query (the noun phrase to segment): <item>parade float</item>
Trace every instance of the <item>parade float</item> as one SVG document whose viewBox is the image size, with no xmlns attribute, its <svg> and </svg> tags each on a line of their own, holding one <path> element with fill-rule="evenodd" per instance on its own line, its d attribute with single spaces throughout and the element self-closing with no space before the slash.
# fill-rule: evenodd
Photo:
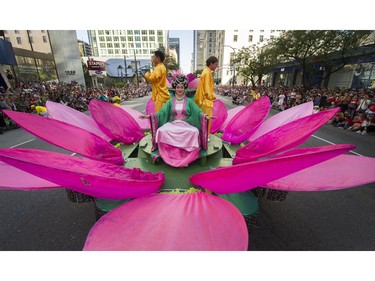
<svg viewBox="0 0 375 281">
<path fill-rule="evenodd" d="M 46 105 L 50 118 L 25 113 L 3 110 L 9 117 L 25 130 L 45 141 L 75 153 L 74 156 L 34 149 L 8 148 L 0 149 L 0 163 L 2 170 L 1 189 L 23 190 L 66 189 L 70 200 L 78 203 L 94 201 L 98 220 L 88 235 L 83 250 L 248 250 L 249 230 L 256 221 L 259 211 L 258 196 L 265 196 L 274 201 L 284 200 L 288 191 L 321 191 L 355 187 L 375 181 L 375 158 L 345 154 L 355 147 L 350 144 L 343 144 L 304 148 L 298 147 L 337 113 L 338 107 L 313 114 L 313 105 L 310 101 L 267 118 L 272 104 L 267 96 L 245 106 L 241 106 L 228 110 L 219 99 L 214 102 L 213 114 L 216 118 L 212 124 L 207 149 L 201 149 L 198 158 L 181 167 L 175 167 L 168 164 L 160 157 L 155 159 L 149 121 L 138 118 L 142 113 L 137 110 L 93 99 L 88 106 L 91 117 L 64 105 L 48 101 Z M 149 113 L 153 111 L 151 99 L 144 110 Z M 187 91 L 190 98 L 195 93 L 192 89 Z"/>
</svg>

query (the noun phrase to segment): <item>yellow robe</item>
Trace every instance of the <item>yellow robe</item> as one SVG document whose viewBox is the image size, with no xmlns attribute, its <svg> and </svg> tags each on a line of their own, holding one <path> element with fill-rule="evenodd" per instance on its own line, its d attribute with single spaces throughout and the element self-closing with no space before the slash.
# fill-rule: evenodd
<svg viewBox="0 0 375 281">
<path fill-rule="evenodd" d="M 194 98 L 195 103 L 199 106 L 204 113 L 210 116 L 212 116 L 213 101 L 217 98 L 216 97 L 214 93 L 214 83 L 211 70 L 210 68 L 206 66 L 202 73 L 200 77 L 200 79 Z M 208 134 L 210 131 L 212 120 L 208 120 Z"/>
<path fill-rule="evenodd" d="M 161 108 L 170 98 L 169 92 L 167 86 L 166 72 L 166 68 L 163 63 L 158 63 L 155 67 L 152 73 L 148 72 L 145 75 L 146 80 L 152 84 L 152 100 L 154 101 L 155 105 L 155 111 L 158 112 Z"/>
</svg>

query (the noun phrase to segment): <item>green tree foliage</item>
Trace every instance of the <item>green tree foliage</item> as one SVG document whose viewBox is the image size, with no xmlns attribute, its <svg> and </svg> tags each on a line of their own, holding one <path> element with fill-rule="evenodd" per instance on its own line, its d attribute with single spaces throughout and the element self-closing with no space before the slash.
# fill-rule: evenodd
<svg viewBox="0 0 375 281">
<path fill-rule="evenodd" d="M 285 32 L 279 37 L 272 40 L 270 44 L 272 50 L 277 56 L 280 61 L 285 62 L 296 61 L 302 68 L 302 85 L 308 89 L 320 83 L 323 80 L 327 78 L 333 73 L 339 70 L 348 64 L 348 60 L 349 56 L 353 56 L 354 48 L 361 46 L 372 32 L 372 31 L 361 30 L 357 31 L 351 30 L 291 30 Z M 313 79 L 320 76 L 320 80 Z"/>
<path fill-rule="evenodd" d="M 276 62 L 277 57 L 275 55 L 273 50 L 266 47 L 261 48 L 255 45 L 248 47 L 244 47 L 237 52 L 231 63 L 236 65 L 236 69 L 240 75 L 244 77 L 246 81 L 250 80 L 253 86 L 260 84 L 264 75 L 268 74 L 272 67 Z"/>
</svg>

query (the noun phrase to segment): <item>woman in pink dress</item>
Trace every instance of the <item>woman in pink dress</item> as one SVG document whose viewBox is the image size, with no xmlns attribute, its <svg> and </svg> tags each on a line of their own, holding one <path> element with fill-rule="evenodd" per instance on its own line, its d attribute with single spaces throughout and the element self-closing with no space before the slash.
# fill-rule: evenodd
<svg viewBox="0 0 375 281">
<path fill-rule="evenodd" d="M 200 108 L 196 105 L 192 99 L 186 97 L 185 93 L 188 83 L 187 78 L 183 75 L 178 75 L 172 82 L 172 86 L 175 90 L 175 96 L 164 105 L 159 112 L 146 115 L 141 115 L 140 118 L 150 118 L 151 122 L 151 129 L 153 148 L 153 152 L 154 158 L 161 156 L 165 163 L 175 167 L 184 167 L 199 157 L 200 148 L 207 149 L 207 121 L 214 118 L 203 113 Z"/>
</svg>

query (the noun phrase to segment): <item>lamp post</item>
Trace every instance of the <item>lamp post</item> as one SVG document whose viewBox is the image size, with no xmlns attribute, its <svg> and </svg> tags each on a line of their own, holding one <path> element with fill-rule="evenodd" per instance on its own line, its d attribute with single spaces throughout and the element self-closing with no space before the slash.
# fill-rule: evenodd
<svg viewBox="0 0 375 281">
<path fill-rule="evenodd" d="M 125 73 L 125 82 L 127 85 L 127 68 L 126 57 L 124 54 L 124 59 Z"/>
<path fill-rule="evenodd" d="M 235 74 L 236 69 L 235 68 L 235 64 L 234 62 L 232 66 L 231 67 L 231 71 L 233 67 L 233 75 L 232 82 L 232 86 L 234 86 L 236 78 L 236 72 Z M 234 54 L 234 59 L 236 56 L 236 48 L 233 47 L 228 45 L 224 45 L 224 47 L 228 47 L 232 49 Z"/>
<path fill-rule="evenodd" d="M 120 77 L 120 75 L 122 78 L 122 70 L 123 68 L 120 64 L 117 68 L 118 73 L 118 77 Z M 119 74 L 121 73 L 121 75 Z"/>
<path fill-rule="evenodd" d="M 138 69 L 137 65 L 136 52 L 134 48 L 133 52 L 134 51 L 135 64 L 136 74 L 137 88 L 137 90 L 139 86 L 138 73 Z"/>
</svg>

